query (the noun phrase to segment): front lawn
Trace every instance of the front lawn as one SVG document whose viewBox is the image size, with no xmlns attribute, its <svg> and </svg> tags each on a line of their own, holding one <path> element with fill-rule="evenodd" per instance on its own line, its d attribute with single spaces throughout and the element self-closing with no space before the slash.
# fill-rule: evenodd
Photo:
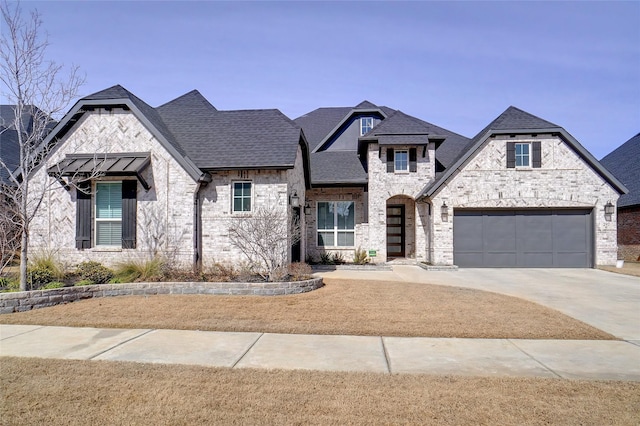
<svg viewBox="0 0 640 426">
<path fill-rule="evenodd" d="M 640 418 L 640 383 L 582 381 L 534 378 L 490 378 L 297 371 L 274 371 L 115 362 L 16 358 L 2 358 L 0 373 L 0 418 L 4 425 L 208 425 L 220 424 L 353 425 L 401 424 L 424 425 L 637 425 Z"/>
<path fill-rule="evenodd" d="M 185 295 L 129 296 L 93 299 L 26 312 L 0 315 L 0 323 L 125 328 L 181 329 L 286 333 L 426 337 L 551 339 L 615 339 L 608 334 L 556 311 L 522 299 L 478 290 L 414 283 L 325 279 L 325 287 L 308 293 L 286 296 L 231 296 Z"/>
</svg>

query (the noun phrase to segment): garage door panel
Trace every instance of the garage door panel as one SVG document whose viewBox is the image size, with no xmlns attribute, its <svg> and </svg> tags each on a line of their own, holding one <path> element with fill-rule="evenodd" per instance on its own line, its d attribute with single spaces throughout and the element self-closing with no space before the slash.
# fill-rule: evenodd
<svg viewBox="0 0 640 426">
<path fill-rule="evenodd" d="M 520 210 L 454 211 L 454 264 L 464 267 L 592 267 L 593 234 L 592 223 L 592 213 L 588 210 Z"/>
<path fill-rule="evenodd" d="M 499 252 L 514 251 L 516 248 L 516 218 L 515 214 L 502 213 L 497 215 L 484 215 L 483 225 L 484 229 L 484 247 L 486 252 Z"/>
</svg>

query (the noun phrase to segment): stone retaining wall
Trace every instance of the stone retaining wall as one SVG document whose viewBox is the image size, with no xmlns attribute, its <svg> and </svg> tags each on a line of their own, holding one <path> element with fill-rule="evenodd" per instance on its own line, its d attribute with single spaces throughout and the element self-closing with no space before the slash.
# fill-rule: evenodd
<svg viewBox="0 0 640 426">
<path fill-rule="evenodd" d="M 38 290 L 22 292 L 4 293 L 0 294 L 0 314 L 26 311 L 90 298 L 133 295 L 186 294 L 235 295 L 259 295 L 263 296 L 297 294 L 314 290 L 323 286 L 322 278 L 314 278 L 306 281 L 283 282 L 242 283 L 234 282 L 213 283 L 209 282 L 178 282 L 144 283 L 110 284 L 68 287 L 46 290 Z"/>
</svg>

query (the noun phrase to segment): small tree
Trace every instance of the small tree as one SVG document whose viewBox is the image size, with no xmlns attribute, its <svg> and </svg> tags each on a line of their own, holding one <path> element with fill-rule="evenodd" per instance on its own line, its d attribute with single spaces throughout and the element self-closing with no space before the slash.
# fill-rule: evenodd
<svg viewBox="0 0 640 426">
<path fill-rule="evenodd" d="M 232 243 L 244 253 L 259 274 L 268 281 L 272 281 L 276 278 L 277 272 L 288 265 L 290 247 L 299 241 L 301 237 L 300 224 L 289 217 L 285 211 L 274 206 L 260 206 L 248 217 L 238 217 L 233 219 L 229 231 L 229 237 Z"/>
<path fill-rule="evenodd" d="M 43 141 L 55 123 L 56 117 L 62 113 L 73 98 L 75 98 L 84 79 L 79 76 L 74 66 L 66 78 L 61 78 L 62 67 L 44 58 L 48 42 L 46 37 L 42 38 L 40 33 L 41 19 L 37 11 L 33 11 L 28 19 L 23 18 L 19 2 L 10 5 L 6 0 L 0 4 L 2 30 L 0 40 L 0 79 L 3 99 L 13 105 L 13 116 L 11 122 L 4 122 L 5 128 L 15 130 L 19 152 L 19 164 L 15 167 L 0 160 L 0 167 L 9 173 L 10 184 L 0 187 L 0 196 L 6 199 L 13 208 L 20 237 L 20 290 L 26 290 L 29 235 L 29 226 L 42 202 L 47 189 L 47 182 L 36 182 L 30 183 L 29 176 L 53 146 L 43 146 Z"/>
</svg>

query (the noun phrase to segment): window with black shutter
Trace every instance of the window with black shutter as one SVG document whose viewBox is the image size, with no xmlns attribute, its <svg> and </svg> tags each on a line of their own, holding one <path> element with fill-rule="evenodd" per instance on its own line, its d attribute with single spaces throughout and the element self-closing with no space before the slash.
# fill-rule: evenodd
<svg viewBox="0 0 640 426">
<path fill-rule="evenodd" d="M 387 170 L 388 173 L 393 173 L 395 169 L 395 165 L 394 164 L 395 161 L 394 152 L 393 148 L 387 148 L 386 150 Z"/>
<path fill-rule="evenodd" d="M 122 182 L 122 247 L 126 249 L 131 249 L 136 248 L 137 204 L 137 181 L 133 180 L 127 180 Z"/>
<path fill-rule="evenodd" d="M 532 167 L 535 168 L 541 168 L 541 142 L 539 141 L 534 141 L 536 142 L 532 142 Z"/>
<path fill-rule="evenodd" d="M 506 162 L 507 168 L 515 168 L 515 142 L 507 142 L 506 149 L 507 147 L 506 154 Z"/>
<path fill-rule="evenodd" d="M 91 183 L 89 181 L 78 183 L 76 191 L 76 249 L 86 249 L 91 248 L 92 208 Z"/>
<path fill-rule="evenodd" d="M 417 172 L 417 152 L 416 148 L 411 148 L 409 151 L 409 171 L 412 172 Z"/>
</svg>

